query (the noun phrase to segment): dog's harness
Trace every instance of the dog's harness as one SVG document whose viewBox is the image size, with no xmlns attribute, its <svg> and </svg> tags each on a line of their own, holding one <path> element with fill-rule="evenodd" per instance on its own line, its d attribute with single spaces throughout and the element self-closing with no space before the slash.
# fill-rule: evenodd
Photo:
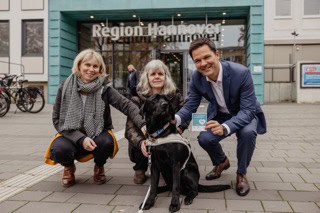
<svg viewBox="0 0 320 213">
<path fill-rule="evenodd" d="M 151 147 L 153 146 L 157 146 L 165 144 L 175 143 L 179 143 L 185 145 L 188 149 L 188 156 L 180 170 L 181 171 L 184 169 L 190 157 L 191 153 L 191 148 L 189 142 L 185 139 L 179 134 L 171 134 L 164 138 L 149 138 L 145 141 L 147 141 L 147 144 L 146 145 Z"/>
</svg>

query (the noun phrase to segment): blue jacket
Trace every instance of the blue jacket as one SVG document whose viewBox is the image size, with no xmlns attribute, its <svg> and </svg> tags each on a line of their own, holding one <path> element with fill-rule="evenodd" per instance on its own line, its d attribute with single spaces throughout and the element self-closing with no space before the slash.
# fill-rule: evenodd
<svg viewBox="0 0 320 213">
<path fill-rule="evenodd" d="M 224 61 L 220 61 L 223 69 L 223 88 L 226 105 L 232 117 L 231 119 L 226 121 L 225 123 L 230 128 L 231 134 L 249 124 L 255 116 L 258 118 L 257 134 L 262 134 L 266 133 L 266 122 L 264 114 L 256 98 L 254 90 L 254 86 L 250 71 L 249 69 L 242 65 L 236 63 Z M 181 119 L 181 124 L 192 119 L 192 113 L 196 112 L 200 103 L 203 96 L 209 103 L 207 111 L 207 120 L 214 120 L 218 112 L 218 105 L 210 83 L 206 79 L 199 71 L 193 71 L 192 77 L 185 105 L 176 113 Z"/>
</svg>

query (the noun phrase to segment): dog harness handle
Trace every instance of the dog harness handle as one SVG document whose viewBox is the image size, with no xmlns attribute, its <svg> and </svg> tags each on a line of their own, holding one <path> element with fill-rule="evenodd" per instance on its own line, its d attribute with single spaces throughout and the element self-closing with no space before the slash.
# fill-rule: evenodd
<svg viewBox="0 0 320 213">
<path fill-rule="evenodd" d="M 146 139 L 147 143 L 146 145 L 151 147 L 152 146 L 157 146 L 165 144 L 175 143 L 179 143 L 184 145 L 188 148 L 188 152 L 189 152 L 188 156 L 182 167 L 180 171 L 182 171 L 185 167 L 190 157 L 191 153 L 191 148 L 189 143 L 190 142 L 185 139 L 179 134 L 171 134 L 166 137 L 162 138 L 150 139 Z"/>
</svg>

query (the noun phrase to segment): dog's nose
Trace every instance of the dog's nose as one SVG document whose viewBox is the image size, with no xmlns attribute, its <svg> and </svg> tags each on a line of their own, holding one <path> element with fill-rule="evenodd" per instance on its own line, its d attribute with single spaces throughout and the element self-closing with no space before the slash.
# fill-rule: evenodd
<svg viewBox="0 0 320 213">
<path fill-rule="evenodd" d="M 168 104 L 167 102 L 162 102 L 161 105 L 162 109 L 163 109 L 167 108 Z"/>
</svg>

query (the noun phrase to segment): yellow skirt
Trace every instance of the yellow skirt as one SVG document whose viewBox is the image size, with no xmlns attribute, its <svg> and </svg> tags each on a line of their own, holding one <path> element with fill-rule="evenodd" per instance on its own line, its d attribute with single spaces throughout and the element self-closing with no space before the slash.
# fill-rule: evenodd
<svg viewBox="0 0 320 213">
<path fill-rule="evenodd" d="M 51 147 L 53 143 L 57 138 L 62 136 L 62 134 L 58 133 L 51 141 L 44 155 L 45 161 L 46 164 L 53 165 L 57 164 L 57 162 L 56 162 L 51 159 L 51 155 L 50 153 Z M 108 133 L 112 136 L 114 143 L 114 149 L 112 155 L 111 154 L 110 158 L 113 159 L 117 153 L 119 148 L 118 149 L 118 144 L 116 139 L 112 131 L 111 130 L 107 130 Z M 82 156 L 78 159 L 76 159 L 77 161 L 82 162 L 86 162 L 92 159 L 93 158 L 93 154 L 87 154 L 89 155 Z"/>
</svg>

